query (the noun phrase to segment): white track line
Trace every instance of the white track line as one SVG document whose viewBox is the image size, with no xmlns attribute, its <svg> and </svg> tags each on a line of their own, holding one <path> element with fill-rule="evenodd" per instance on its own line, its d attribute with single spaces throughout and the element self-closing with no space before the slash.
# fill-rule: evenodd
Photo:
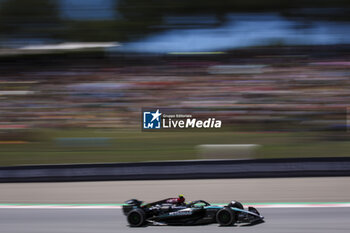
<svg viewBox="0 0 350 233">
<path fill-rule="evenodd" d="M 83 205 L 75 204 L 77 205 L 61 204 L 37 204 L 33 205 L 29 204 L 0 204 L 0 209 L 120 209 L 123 207 L 119 205 Z M 293 203 L 283 204 L 284 203 L 278 204 L 279 203 L 273 204 L 252 204 L 252 206 L 259 208 L 319 208 L 350 207 L 350 203 L 324 203 L 311 204 L 313 203 L 307 204 L 291 204 Z M 246 205 L 249 206 L 251 205 Z"/>
<path fill-rule="evenodd" d="M 350 207 L 350 203 L 335 203 L 330 204 L 324 203 L 326 204 L 273 204 L 251 205 L 258 208 L 322 208 L 339 207 Z"/>
<path fill-rule="evenodd" d="M 82 206 L 76 205 L 71 205 L 73 206 L 67 205 L 1 205 L 0 203 L 0 209 L 120 209 L 123 207 L 121 206 L 100 205 L 95 205 L 97 206 L 91 205 L 87 206 L 81 205 Z"/>
</svg>

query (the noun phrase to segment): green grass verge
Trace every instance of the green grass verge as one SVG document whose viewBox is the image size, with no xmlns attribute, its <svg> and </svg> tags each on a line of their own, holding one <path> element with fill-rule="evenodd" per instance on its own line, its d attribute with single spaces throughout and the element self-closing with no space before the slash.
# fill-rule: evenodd
<svg viewBox="0 0 350 233">
<path fill-rule="evenodd" d="M 180 160 L 199 159 L 195 146 L 202 144 L 258 144 L 262 145 L 258 150 L 255 157 L 260 158 L 312 157 L 339 156 L 349 156 L 350 146 L 350 141 L 338 141 L 332 140 L 333 135 L 309 132 L 305 133 L 240 133 L 233 131 L 199 131 L 157 132 L 142 132 L 138 130 L 125 129 L 121 130 L 70 129 L 54 130 L 43 129 L 30 132 L 36 140 L 26 144 L 0 144 L 0 166 L 4 166 L 26 164 L 55 164 L 80 163 L 136 162 L 141 161 L 166 160 Z M 111 139 L 109 145 L 100 147 L 88 144 L 84 145 L 70 146 L 61 145 L 54 141 L 55 138 L 64 138 L 66 137 L 107 137 Z"/>
</svg>

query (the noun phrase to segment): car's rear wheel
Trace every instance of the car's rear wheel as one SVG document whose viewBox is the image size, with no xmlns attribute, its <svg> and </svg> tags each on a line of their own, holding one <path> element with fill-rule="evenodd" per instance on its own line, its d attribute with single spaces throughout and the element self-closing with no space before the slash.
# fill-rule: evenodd
<svg viewBox="0 0 350 233">
<path fill-rule="evenodd" d="M 127 217 L 128 223 L 129 223 L 131 227 L 139 227 L 144 225 L 145 223 L 145 217 L 146 219 L 145 212 L 141 209 L 135 209 L 131 211 L 130 211 Z"/>
<path fill-rule="evenodd" d="M 226 207 L 218 211 L 216 215 L 216 220 L 220 225 L 221 226 L 229 226 L 234 224 L 235 222 L 235 215 L 233 211 L 229 208 Z"/>
</svg>

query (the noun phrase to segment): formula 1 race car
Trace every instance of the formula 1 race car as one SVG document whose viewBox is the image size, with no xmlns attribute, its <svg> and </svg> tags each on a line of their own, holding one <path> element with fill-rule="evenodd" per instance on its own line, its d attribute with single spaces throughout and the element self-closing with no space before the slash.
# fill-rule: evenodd
<svg viewBox="0 0 350 233">
<path fill-rule="evenodd" d="M 127 221 L 131 227 L 139 227 L 147 225 L 199 225 L 204 224 L 217 223 L 221 226 L 231 226 L 235 224 L 244 224 L 251 225 L 263 222 L 264 217 L 253 207 L 248 207 L 248 210 L 245 210 L 240 202 L 232 201 L 227 206 L 220 206 L 212 205 L 205 201 L 201 200 L 194 201 L 187 204 L 177 205 L 167 203 L 163 201 L 164 200 L 142 205 L 143 202 L 135 199 L 132 199 L 125 202 L 123 209 L 124 214 L 127 216 Z"/>
</svg>

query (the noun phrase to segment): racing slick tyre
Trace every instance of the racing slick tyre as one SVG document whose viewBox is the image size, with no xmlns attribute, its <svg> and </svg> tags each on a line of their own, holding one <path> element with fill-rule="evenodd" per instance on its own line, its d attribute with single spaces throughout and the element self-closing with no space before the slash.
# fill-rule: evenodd
<svg viewBox="0 0 350 233">
<path fill-rule="evenodd" d="M 219 224 L 221 226 L 229 226 L 234 224 L 236 220 L 235 214 L 234 213 L 230 208 L 226 207 L 220 210 L 216 213 L 216 220 Z"/>
<path fill-rule="evenodd" d="M 229 203 L 228 207 L 234 207 L 240 209 L 242 209 L 243 211 L 244 208 L 242 204 L 240 202 L 236 201 L 231 201 L 233 202 Z"/>
<path fill-rule="evenodd" d="M 130 211 L 127 216 L 128 223 L 130 224 L 130 227 L 140 227 L 144 225 L 146 221 L 145 222 L 146 218 L 145 213 L 142 209 L 135 209 L 131 211 Z"/>
</svg>

